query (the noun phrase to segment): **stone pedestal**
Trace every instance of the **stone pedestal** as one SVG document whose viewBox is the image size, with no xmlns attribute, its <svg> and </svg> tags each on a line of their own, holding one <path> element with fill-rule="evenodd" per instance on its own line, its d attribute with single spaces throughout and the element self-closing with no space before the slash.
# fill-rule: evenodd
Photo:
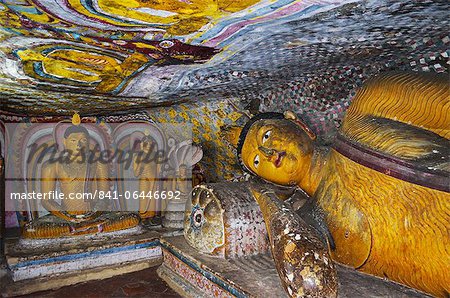
<svg viewBox="0 0 450 298">
<path fill-rule="evenodd" d="M 184 297 L 288 297 L 282 286 L 270 253 L 230 259 L 224 259 L 206 255 L 196 252 L 186 241 L 182 236 L 168 238 L 161 238 L 160 243 L 162 248 L 164 261 L 158 269 L 158 275 L 163 279 L 176 291 Z M 412 289 L 365 274 L 343 266 L 337 266 L 339 287 L 338 297 L 429 297 Z"/>
<path fill-rule="evenodd" d="M 165 211 L 166 211 L 162 223 L 163 227 L 170 228 L 179 229 L 183 229 L 184 221 L 184 216 L 186 205 L 187 199 L 182 200 L 182 199 L 178 200 L 170 200 L 167 205 Z"/>
<path fill-rule="evenodd" d="M 162 255 L 159 240 L 161 233 L 144 230 L 139 227 L 118 232 L 101 234 L 101 236 L 92 236 L 39 240 L 7 239 L 6 244 L 6 258 L 10 274 L 1 281 L 1 293 L 6 296 L 21 295 L 56 288 L 90 280 L 103 279 L 117 275 L 140 270 L 160 264 Z"/>
</svg>

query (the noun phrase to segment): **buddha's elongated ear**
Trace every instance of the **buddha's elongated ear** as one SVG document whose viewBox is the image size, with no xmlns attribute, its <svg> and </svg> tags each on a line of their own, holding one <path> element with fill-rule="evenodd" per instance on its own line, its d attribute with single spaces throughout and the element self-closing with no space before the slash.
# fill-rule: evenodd
<svg viewBox="0 0 450 298">
<path fill-rule="evenodd" d="M 243 127 L 237 126 L 222 126 L 221 128 L 220 135 L 231 145 L 235 148 L 237 148 L 239 140 L 240 135 L 242 131 Z"/>
<path fill-rule="evenodd" d="M 296 124 L 308 135 L 311 140 L 315 140 L 316 139 L 316 135 L 301 119 L 297 117 L 294 112 L 290 111 L 287 111 L 283 113 L 285 119 L 291 120 L 292 121 Z"/>
</svg>

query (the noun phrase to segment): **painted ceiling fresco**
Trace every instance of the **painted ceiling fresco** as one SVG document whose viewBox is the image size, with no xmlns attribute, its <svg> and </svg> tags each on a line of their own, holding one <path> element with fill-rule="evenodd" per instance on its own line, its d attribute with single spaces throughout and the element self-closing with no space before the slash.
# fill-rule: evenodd
<svg viewBox="0 0 450 298">
<path fill-rule="evenodd" d="M 6 110 L 19 110 L 17 106 L 28 107 L 27 113 L 64 113 L 76 109 L 82 112 L 113 110 L 141 105 L 149 105 L 176 101 L 169 96 L 177 91 L 170 83 L 179 82 L 192 67 L 184 66 L 204 63 L 222 51 L 217 59 L 225 59 L 232 54 L 227 48 L 248 31 L 268 22 L 333 7 L 337 1 L 310 1 L 299 3 L 292 1 L 257 1 L 253 0 L 239 1 L 105 1 L 101 0 L 87 1 L 83 0 L 67 1 L 33 0 L 27 1 L 7 0 L 1 5 L 2 35 L 2 74 L 1 91 L 4 98 L 15 97 L 6 103 Z"/>
<path fill-rule="evenodd" d="M 231 1 L 183 0 L 164 1 L 150 0 L 117 1 L 110 0 L 2 0 L 0 6 L 0 95 L 3 111 L 29 115 L 69 115 L 76 111 L 82 114 L 108 114 L 188 101 L 215 100 L 226 98 L 240 98 L 243 106 L 260 103 L 262 111 L 291 107 L 299 113 L 327 123 L 339 119 L 356 87 L 370 75 L 386 69 L 408 69 L 443 72 L 448 70 L 449 40 L 448 1 L 414 1 L 262 0 Z M 311 117 L 311 110 L 318 113 Z"/>
</svg>

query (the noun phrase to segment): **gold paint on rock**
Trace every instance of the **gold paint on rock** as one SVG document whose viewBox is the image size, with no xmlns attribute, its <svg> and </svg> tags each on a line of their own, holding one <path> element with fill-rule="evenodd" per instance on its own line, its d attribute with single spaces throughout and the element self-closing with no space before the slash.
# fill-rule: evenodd
<svg viewBox="0 0 450 298">
<path fill-rule="evenodd" d="M 79 86 L 80 84 L 88 87 L 93 86 L 97 92 L 109 92 L 113 91 L 128 77 L 148 61 L 148 57 L 137 52 L 129 55 L 125 58 L 118 56 L 114 57 L 99 50 L 98 51 L 81 47 L 61 45 L 49 44 L 36 47 L 24 50 L 17 51 L 18 57 L 22 60 L 24 72 L 29 76 L 38 80 L 43 80 L 54 83 L 63 83 L 69 85 Z M 36 73 L 35 67 L 36 63 L 40 63 L 42 70 L 46 76 Z M 48 54 L 44 52 L 51 50 Z"/>
<path fill-rule="evenodd" d="M 106 14 L 104 15 L 94 14 L 84 7 L 80 0 L 69 0 L 70 5 L 77 11 L 89 17 L 96 18 L 114 25 L 133 27 L 143 24 L 152 25 L 158 28 L 164 28 L 169 35 L 186 35 L 196 32 L 204 26 L 232 13 L 240 11 L 259 2 L 259 0 L 227 1 L 200 0 L 182 1 L 171 0 L 167 1 L 154 0 L 150 1 L 138 0 L 130 0 L 126 1 L 114 0 L 98 0 L 99 9 Z M 128 19 L 139 23 L 137 24 L 132 24 L 113 19 Z"/>
</svg>

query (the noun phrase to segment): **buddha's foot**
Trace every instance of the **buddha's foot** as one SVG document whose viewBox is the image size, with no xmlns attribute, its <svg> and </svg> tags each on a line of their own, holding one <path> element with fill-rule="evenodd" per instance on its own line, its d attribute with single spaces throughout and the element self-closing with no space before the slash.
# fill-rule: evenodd
<svg viewBox="0 0 450 298">
<path fill-rule="evenodd" d="M 57 217 L 53 215 L 47 215 L 37 219 L 25 225 L 22 232 L 22 236 L 25 238 L 41 239 L 46 238 L 55 238 L 77 236 L 118 231 L 134 227 L 138 225 L 140 221 L 139 216 L 133 213 L 111 212 L 109 213 L 104 213 L 95 219 L 78 223 L 70 222 Z"/>
</svg>

